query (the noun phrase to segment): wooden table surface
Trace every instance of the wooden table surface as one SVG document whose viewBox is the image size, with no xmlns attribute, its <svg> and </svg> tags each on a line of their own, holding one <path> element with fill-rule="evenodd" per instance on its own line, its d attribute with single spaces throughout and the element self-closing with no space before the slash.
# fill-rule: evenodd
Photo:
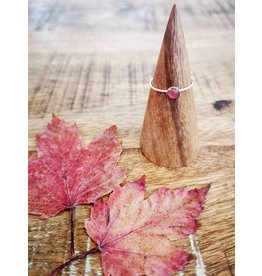
<svg viewBox="0 0 262 276">
<path fill-rule="evenodd" d="M 202 225 L 195 234 L 206 270 L 207 275 L 234 275 L 234 2 L 230 0 L 183 0 L 176 2 L 184 30 L 192 72 L 197 81 L 194 87 L 201 147 L 199 156 L 194 166 L 175 169 L 161 168 L 149 162 L 142 154 L 139 147 L 140 132 L 149 90 L 148 83 L 154 70 L 168 17 L 173 3 L 167 0 L 118 1 L 50 0 L 29 0 L 29 152 L 35 151 L 34 137 L 36 133 L 42 132 L 54 113 L 70 123 L 75 122 L 79 125 L 81 136 L 86 143 L 94 136 L 113 124 L 117 124 L 124 149 L 119 164 L 128 168 L 127 182 L 146 173 L 148 194 L 163 186 L 174 188 L 183 186 L 198 187 L 208 183 L 212 183 L 204 212 L 198 217 Z M 69 212 L 65 211 L 47 220 L 42 220 L 35 216 L 29 216 L 29 275 L 48 275 L 49 271 L 69 258 L 69 229 L 68 224 Z M 100 256 L 96 254 L 65 269 L 61 275 L 102 275 Z M 85 233 L 82 221 L 89 216 L 90 206 L 78 206 L 76 210 L 75 244 L 77 252 L 83 252 L 93 245 Z M 196 275 L 195 266 L 194 261 L 185 267 L 184 275 Z M 185 249 L 191 252 L 189 240 L 185 239 L 182 243 Z"/>
</svg>

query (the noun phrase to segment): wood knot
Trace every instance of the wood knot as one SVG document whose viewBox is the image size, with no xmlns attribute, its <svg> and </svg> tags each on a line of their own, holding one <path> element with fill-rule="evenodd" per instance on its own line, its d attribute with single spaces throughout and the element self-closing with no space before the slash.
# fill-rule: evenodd
<svg viewBox="0 0 262 276">
<path fill-rule="evenodd" d="M 230 107 L 230 106 L 232 103 L 232 101 L 230 100 L 217 100 L 219 101 L 215 101 L 213 104 L 213 106 L 216 110 L 220 111 L 225 108 Z"/>
</svg>

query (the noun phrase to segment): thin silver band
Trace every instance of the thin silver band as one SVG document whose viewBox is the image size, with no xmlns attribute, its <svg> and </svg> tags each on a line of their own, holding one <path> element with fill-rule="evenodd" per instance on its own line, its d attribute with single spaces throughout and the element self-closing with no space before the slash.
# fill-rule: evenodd
<svg viewBox="0 0 262 276">
<path fill-rule="evenodd" d="M 195 80 L 193 76 L 191 76 L 191 81 L 190 85 L 184 88 L 180 88 L 173 86 L 165 90 L 163 89 L 159 89 L 153 86 L 153 77 L 150 82 L 150 87 L 154 90 L 158 92 L 166 93 L 168 90 L 169 89 L 171 88 L 178 89 L 176 90 L 180 93 L 185 91 L 191 88 L 194 84 Z"/>
</svg>

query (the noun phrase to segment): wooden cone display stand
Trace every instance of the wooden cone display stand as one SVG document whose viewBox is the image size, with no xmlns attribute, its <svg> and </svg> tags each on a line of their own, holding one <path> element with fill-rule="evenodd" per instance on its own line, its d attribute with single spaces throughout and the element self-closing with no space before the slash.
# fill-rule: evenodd
<svg viewBox="0 0 262 276">
<path fill-rule="evenodd" d="M 192 88 L 181 93 L 179 98 L 175 100 L 169 99 L 166 94 L 157 92 L 151 89 L 148 100 L 140 140 L 141 149 L 146 158 L 158 165 L 172 168 L 177 167 L 187 166 L 195 159 L 198 152 L 198 135 L 197 120 L 193 93 Z M 186 47 L 183 32 L 175 4 L 172 9 L 166 29 L 153 79 L 154 86 L 160 89 L 167 89 L 172 86 L 183 88 L 188 86 L 191 82 L 191 76 Z"/>
</svg>

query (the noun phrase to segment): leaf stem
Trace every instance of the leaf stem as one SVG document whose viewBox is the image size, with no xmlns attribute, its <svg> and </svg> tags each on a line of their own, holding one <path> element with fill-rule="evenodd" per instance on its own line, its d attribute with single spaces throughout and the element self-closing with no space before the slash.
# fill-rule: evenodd
<svg viewBox="0 0 262 276">
<path fill-rule="evenodd" d="M 74 206 L 72 207 L 70 207 L 70 236 L 71 240 L 70 245 L 70 252 L 71 256 L 74 256 L 75 255 L 74 242 Z"/>
<path fill-rule="evenodd" d="M 55 269 L 51 271 L 50 276 L 54 276 L 60 271 L 64 268 L 68 266 L 73 262 L 84 258 L 88 255 L 96 252 L 99 251 L 99 247 L 97 247 L 99 246 L 95 247 L 89 250 L 84 253 L 78 255 L 69 260 L 56 268 Z"/>
</svg>

